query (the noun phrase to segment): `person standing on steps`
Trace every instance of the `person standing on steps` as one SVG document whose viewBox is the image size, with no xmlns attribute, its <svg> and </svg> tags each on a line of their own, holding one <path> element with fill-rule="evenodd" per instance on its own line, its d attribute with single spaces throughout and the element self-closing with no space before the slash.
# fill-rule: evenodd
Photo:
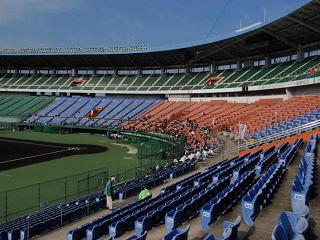
<svg viewBox="0 0 320 240">
<path fill-rule="evenodd" d="M 112 198 L 113 192 L 113 184 L 115 181 L 115 177 L 111 177 L 107 182 L 105 188 L 104 193 L 106 196 L 106 208 L 112 210 L 113 208 L 113 202 Z"/>
</svg>

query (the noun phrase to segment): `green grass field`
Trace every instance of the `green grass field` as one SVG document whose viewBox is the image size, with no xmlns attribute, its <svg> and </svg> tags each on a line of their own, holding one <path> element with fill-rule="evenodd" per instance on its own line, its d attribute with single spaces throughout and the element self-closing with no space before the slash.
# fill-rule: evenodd
<svg viewBox="0 0 320 240">
<path fill-rule="evenodd" d="M 10 189 L 63 177 L 97 169 L 100 168 L 109 168 L 109 174 L 113 174 L 116 172 L 120 172 L 126 169 L 131 169 L 137 167 L 137 154 L 128 154 L 128 148 L 123 146 L 119 146 L 115 140 L 106 139 L 104 136 L 77 134 L 71 134 L 67 135 L 44 133 L 24 131 L 20 132 L 0 132 L 0 137 L 4 137 L 52 142 L 56 143 L 77 144 L 88 144 L 104 146 L 108 148 L 108 151 L 99 154 L 77 155 L 71 156 L 18 168 L 0 172 L 0 191 L 2 191 Z"/>
<path fill-rule="evenodd" d="M 14 132 L 5 131 L 0 133 L 0 137 L 7 137 L 11 138 L 33 140 L 70 144 L 88 144 L 104 146 L 108 148 L 106 152 L 95 154 L 69 156 L 49 161 L 4 171 L 0 171 L 0 221 L 6 214 L 10 218 L 38 210 L 39 206 L 39 202 L 48 202 L 50 205 L 62 201 L 66 191 L 68 196 L 76 197 L 81 193 L 85 193 L 87 186 L 94 186 L 89 190 L 96 190 L 97 183 L 105 175 L 98 171 L 95 177 L 90 180 L 85 181 L 87 174 L 80 174 L 85 172 L 92 171 L 94 175 L 96 169 L 104 168 L 108 168 L 108 176 L 118 174 L 118 182 L 135 177 L 135 170 L 138 165 L 138 160 L 137 153 L 131 153 L 136 151 L 136 146 L 126 144 L 120 145 L 114 140 L 107 139 L 105 136 L 77 134 L 57 134 L 34 132 L 30 131 Z M 69 178 L 65 189 L 65 176 Z M 39 189 L 36 184 L 46 181 L 47 183 L 40 184 Z M 125 175 L 119 173 L 127 170 Z M 26 201 L 21 205 L 22 198 Z M 57 181 L 52 181 L 56 179 L 62 179 Z M 72 178 L 68 176 L 74 175 Z M 5 196 L 5 191 L 8 191 Z M 30 185 L 34 186 L 25 187 Z"/>
</svg>

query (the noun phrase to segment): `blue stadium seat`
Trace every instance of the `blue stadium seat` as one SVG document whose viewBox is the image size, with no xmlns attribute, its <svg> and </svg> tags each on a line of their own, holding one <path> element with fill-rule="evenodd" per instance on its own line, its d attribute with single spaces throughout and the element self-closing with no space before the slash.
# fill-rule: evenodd
<svg viewBox="0 0 320 240">
<path fill-rule="evenodd" d="M 173 230 L 163 237 L 163 240 L 187 240 L 188 238 L 188 234 L 190 229 L 190 225 L 189 224 L 186 228 L 181 230 L 182 229 L 175 229 Z"/>
<path fill-rule="evenodd" d="M 147 235 L 147 234 L 146 230 L 142 235 L 134 235 L 126 239 L 129 240 L 145 240 Z"/>
<path fill-rule="evenodd" d="M 294 239 L 298 238 L 301 239 L 301 234 L 304 238 L 308 239 L 310 233 L 309 232 L 309 226 L 308 222 L 305 218 L 298 215 L 298 214 L 287 212 L 282 212 L 282 213 L 279 218 L 279 221 L 274 230 L 272 234 L 272 239 L 276 240 L 289 239 Z"/>
<path fill-rule="evenodd" d="M 238 229 L 241 223 L 241 216 L 238 216 L 234 222 L 224 221 L 223 224 L 223 231 L 222 235 L 220 239 L 231 240 L 236 240 L 237 238 L 238 233 Z"/>
<path fill-rule="evenodd" d="M 206 236 L 204 240 L 215 240 L 215 238 L 213 234 L 209 234 L 207 237 Z"/>
</svg>

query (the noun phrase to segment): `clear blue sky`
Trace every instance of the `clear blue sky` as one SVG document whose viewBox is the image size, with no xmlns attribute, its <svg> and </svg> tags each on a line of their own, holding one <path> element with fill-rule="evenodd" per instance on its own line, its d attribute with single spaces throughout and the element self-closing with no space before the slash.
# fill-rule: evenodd
<svg viewBox="0 0 320 240">
<path fill-rule="evenodd" d="M 308 2 L 307 0 L 229 0 L 229 4 L 225 7 L 227 0 L 0 0 L 0 48 L 11 47 L 15 48 L 32 47 L 84 47 L 115 46 L 141 44 L 148 44 L 153 47 L 173 46 L 177 44 L 200 41 L 232 33 L 238 28 L 241 20 L 243 26 L 263 20 L 264 8 L 266 11 L 267 21 L 271 21 L 283 16 Z M 217 17 L 223 12 L 221 18 Z"/>
</svg>

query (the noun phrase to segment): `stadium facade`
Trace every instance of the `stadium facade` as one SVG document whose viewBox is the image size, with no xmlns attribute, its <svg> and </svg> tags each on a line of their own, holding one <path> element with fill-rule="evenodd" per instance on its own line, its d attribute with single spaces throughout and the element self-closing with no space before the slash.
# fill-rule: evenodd
<svg viewBox="0 0 320 240">
<path fill-rule="evenodd" d="M 57 95 L 90 94 L 100 96 L 107 94 L 155 94 L 166 95 L 169 99 L 182 100 L 193 98 L 197 100 L 206 98 L 225 97 L 238 97 L 237 101 L 249 101 L 250 97 L 255 100 L 257 95 L 275 95 L 285 97 L 295 95 L 319 93 L 319 59 L 320 45 L 319 37 L 320 29 L 320 4 L 317 0 L 311 2 L 282 18 L 260 28 L 226 39 L 214 42 L 190 47 L 160 51 L 148 51 L 147 47 L 128 48 L 127 53 L 125 48 L 119 48 L 118 53 L 103 51 L 94 54 L 86 53 L 80 49 L 61 49 L 57 50 L 49 49 L 42 49 L 42 54 L 29 50 L 11 51 L 7 49 L 2 50 L 0 56 L 0 91 L 12 93 L 26 92 L 41 95 Z"/>
</svg>

